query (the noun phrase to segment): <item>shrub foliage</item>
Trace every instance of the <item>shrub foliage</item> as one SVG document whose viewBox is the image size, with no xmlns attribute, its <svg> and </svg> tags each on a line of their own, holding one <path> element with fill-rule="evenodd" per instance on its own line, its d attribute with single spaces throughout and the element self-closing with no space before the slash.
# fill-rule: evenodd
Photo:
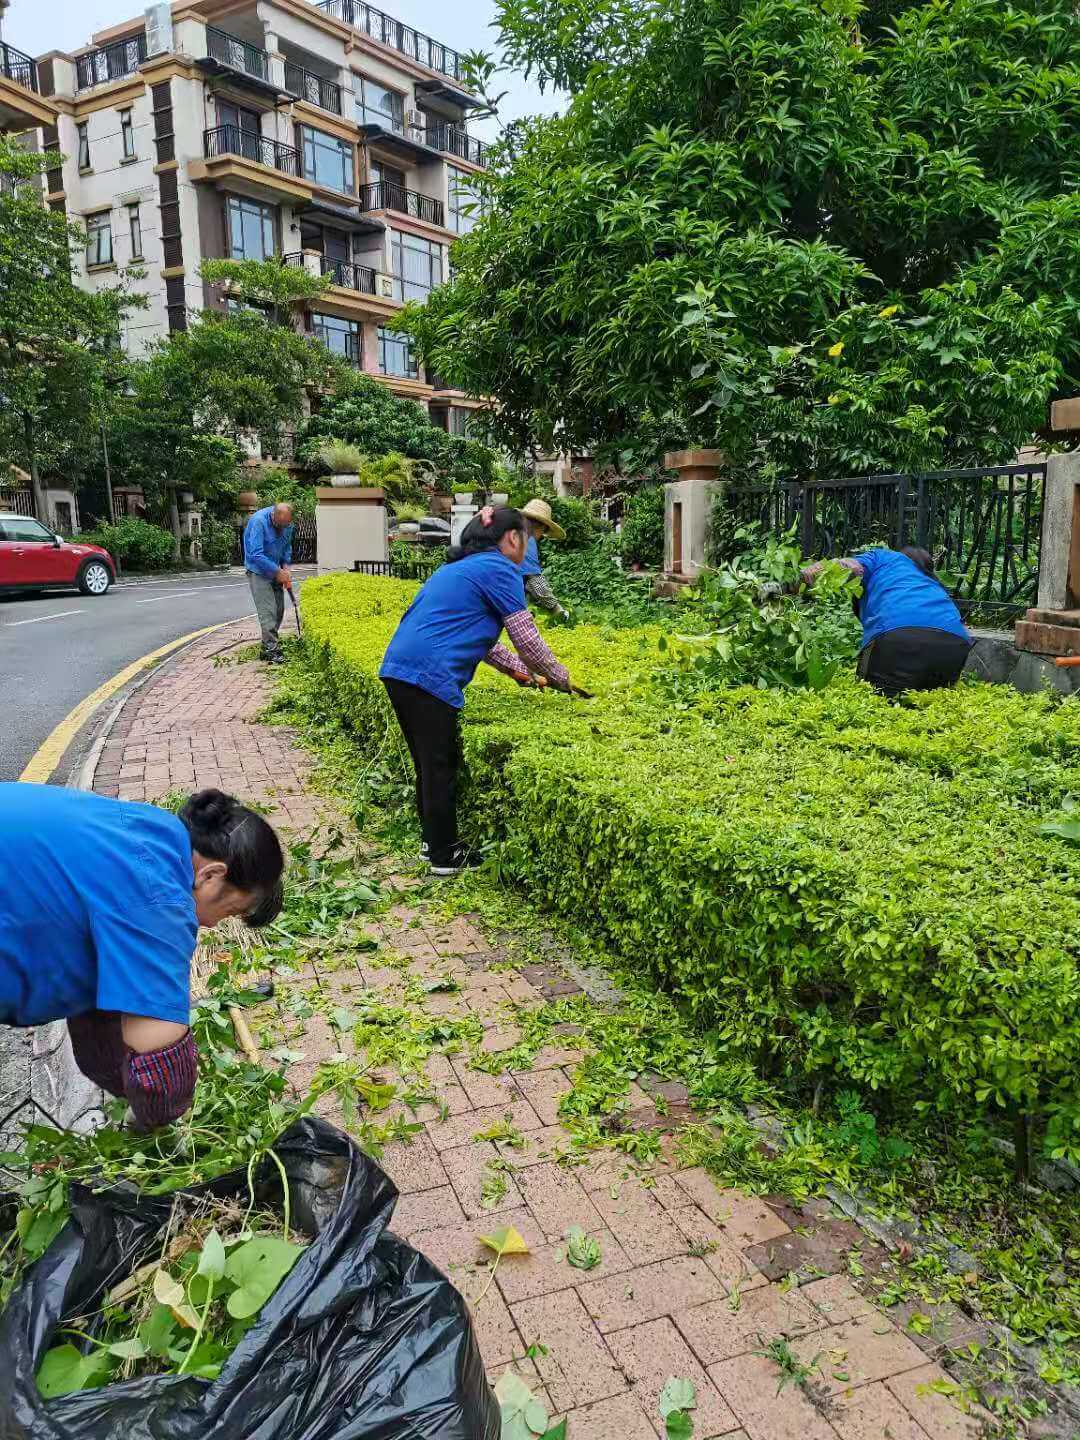
<svg viewBox="0 0 1080 1440">
<path fill-rule="evenodd" d="M 596 929 L 647 976 L 673 993 L 717 1045 L 775 1075 L 835 1079 L 895 1095 L 915 1108 L 1036 1115 L 1048 1154 L 1080 1156 L 1080 850 L 1039 827 L 1070 793 L 1080 793 L 1080 707 L 999 687 L 965 686 L 890 705 L 852 677 L 820 691 L 780 692 L 737 686 L 666 704 L 654 682 L 660 630 L 581 627 L 558 635 L 556 648 L 578 681 L 598 693 L 591 703 L 515 690 L 481 667 L 466 711 L 464 813 L 471 838 L 498 845 L 501 872 L 522 881 L 539 901 Z M 309 581 L 301 595 L 311 660 L 342 718 L 365 748 L 388 747 L 408 763 L 376 669 L 415 585 L 347 575 Z"/>
</svg>

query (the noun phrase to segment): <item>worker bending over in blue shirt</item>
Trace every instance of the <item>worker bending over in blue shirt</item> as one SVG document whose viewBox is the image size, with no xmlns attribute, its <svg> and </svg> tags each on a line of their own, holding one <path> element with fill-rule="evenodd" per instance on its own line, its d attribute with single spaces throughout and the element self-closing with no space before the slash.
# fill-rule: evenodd
<svg viewBox="0 0 1080 1440">
<path fill-rule="evenodd" d="M 464 703 L 464 690 L 483 660 L 525 685 L 534 685 L 536 675 L 560 690 L 570 690 L 569 675 L 544 642 L 527 607 L 521 568 L 528 539 L 525 517 L 516 509 L 486 507 L 464 528 L 459 545 L 450 549 L 446 563 L 426 582 L 403 617 L 385 655 L 380 674 L 411 753 L 416 773 L 416 802 L 423 835 L 423 851 L 436 875 L 452 875 L 470 862 L 465 847 L 458 842 L 456 815 L 457 774 L 460 761 L 459 715 Z M 519 656 L 497 643 L 504 626 Z"/>
<path fill-rule="evenodd" d="M 279 503 L 254 512 L 245 526 L 243 541 L 244 562 L 261 630 L 261 654 L 263 659 L 273 664 L 282 663 L 279 633 L 284 614 L 284 591 L 292 589 L 292 579 L 289 567 L 292 559 L 293 509 L 288 503 Z"/>
<path fill-rule="evenodd" d="M 858 674 L 885 695 L 892 698 L 906 690 L 926 690 L 954 685 L 961 675 L 972 643 L 954 601 L 935 575 L 932 558 L 926 550 L 912 546 L 898 550 L 874 549 L 838 561 L 862 580 L 863 594 L 858 608 L 863 630 L 863 644 L 858 663 Z M 828 562 L 822 560 L 802 570 L 802 582 L 809 583 Z"/>
<path fill-rule="evenodd" d="M 84 1074 L 114 1096 L 127 1098 L 139 1128 L 146 1129 L 174 1121 L 190 1107 L 196 1085 L 197 1055 L 190 1023 L 189 976 L 199 925 L 210 927 L 231 916 L 243 916 L 252 927 L 269 923 L 281 909 L 284 860 L 278 837 L 266 820 L 217 789 L 191 795 L 177 817 L 159 808 L 51 785 L 3 783 L 0 792 L 0 1025 L 28 1027 L 66 1018 L 76 1062 Z"/>
</svg>

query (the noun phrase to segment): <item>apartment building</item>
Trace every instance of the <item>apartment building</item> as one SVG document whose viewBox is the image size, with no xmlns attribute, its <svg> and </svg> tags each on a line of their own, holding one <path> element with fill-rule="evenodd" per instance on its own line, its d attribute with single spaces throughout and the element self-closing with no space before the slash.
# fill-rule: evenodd
<svg viewBox="0 0 1080 1440">
<path fill-rule="evenodd" d="M 277 259 L 330 279 L 328 290 L 306 306 L 301 323 L 317 341 L 395 390 L 426 405 L 436 422 L 460 433 L 473 403 L 424 374 L 405 339 L 385 327 L 406 300 L 422 300 L 448 276 L 448 245 L 472 225 L 470 184 L 486 165 L 486 146 L 466 128 L 477 101 L 464 84 L 459 54 L 359 0 L 175 0 L 97 34 L 84 50 L 13 61 L 26 84 L 8 83 L 23 95 L 24 118 L 64 160 L 48 173 L 46 202 L 86 227 L 88 240 L 80 270 L 88 287 L 110 284 L 118 267 L 139 264 L 148 307 L 130 316 L 124 343 L 132 353 L 188 324 L 190 312 L 224 303 L 198 276 L 204 258 Z M 9 100 L 0 75 L 0 124 Z"/>
</svg>

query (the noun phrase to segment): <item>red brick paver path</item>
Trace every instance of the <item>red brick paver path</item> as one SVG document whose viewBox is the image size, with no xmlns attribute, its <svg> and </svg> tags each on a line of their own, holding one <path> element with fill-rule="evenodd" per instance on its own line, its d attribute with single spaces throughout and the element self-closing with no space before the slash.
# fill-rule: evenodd
<svg viewBox="0 0 1080 1440">
<path fill-rule="evenodd" d="M 547 1402 L 553 1416 L 567 1414 L 569 1440 L 654 1440 L 664 1433 L 656 1402 L 668 1376 L 689 1377 L 697 1386 L 694 1440 L 976 1440 L 983 1423 L 927 1387 L 948 1377 L 929 1357 L 937 1343 L 901 1330 L 841 1273 L 852 1236 L 811 1206 L 804 1212 L 716 1186 L 706 1174 L 662 1161 L 644 1178 L 621 1156 L 602 1151 L 575 1168 L 556 1163 L 555 1152 L 568 1138 L 558 1123 L 558 1102 L 581 1055 L 567 1035 L 567 1048 L 547 1047 L 528 1072 L 494 1075 L 472 1070 L 461 1056 L 431 1056 L 426 1076 L 448 1113 L 420 1107 L 421 1133 L 388 1148 L 383 1162 L 401 1191 L 393 1227 L 437 1263 L 473 1302 L 487 1284 L 491 1259 L 477 1235 L 513 1224 L 529 1244 L 530 1254 L 504 1257 L 473 1316 L 491 1378 L 512 1365 Z M 261 664 L 229 662 L 230 652 L 254 634 L 241 624 L 196 644 L 130 699 L 103 752 L 94 787 L 103 793 L 153 801 L 169 791 L 213 785 L 271 807 L 270 819 L 287 831 L 303 833 L 329 814 L 328 804 L 304 790 L 313 763 L 286 731 L 256 722 L 273 686 Z M 480 1017 L 489 1054 L 516 1042 L 509 1010 L 579 989 L 556 964 L 508 972 L 499 948 L 468 920 L 441 921 L 406 895 L 374 928 L 385 950 L 321 972 L 318 960 L 303 977 L 344 1006 L 364 988 L 399 1000 L 407 974 L 424 981 L 454 974 L 460 991 L 426 996 L 428 1011 Z M 308 1021 L 294 1083 L 347 1042 L 320 1013 Z M 780 1370 L 759 1352 L 779 1338 L 813 1371 L 808 1384 L 779 1386 Z M 597 1238 L 603 1259 L 589 1272 L 567 1264 L 565 1235 L 574 1224 Z M 817 1234 L 819 1278 L 792 1289 L 778 1283 Z M 484 1168 L 498 1158 L 508 1161 L 505 1195 L 488 1208 L 480 1199 Z M 527 1142 L 519 1149 L 473 1137 L 507 1115 Z M 384 968 L 386 947 L 407 958 L 408 968 Z M 640 1090 L 630 1102 L 648 1106 L 649 1096 Z"/>
</svg>

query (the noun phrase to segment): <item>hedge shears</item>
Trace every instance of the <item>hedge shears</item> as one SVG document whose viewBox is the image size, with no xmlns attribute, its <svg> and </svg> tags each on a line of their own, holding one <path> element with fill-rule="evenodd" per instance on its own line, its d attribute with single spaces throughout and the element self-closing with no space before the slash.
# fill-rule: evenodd
<svg viewBox="0 0 1080 1440">
<path fill-rule="evenodd" d="M 514 675 L 516 682 L 524 688 L 536 688 L 544 692 L 548 690 L 555 690 L 559 693 L 566 693 L 582 699 L 594 699 L 594 694 L 578 686 L 571 684 L 564 689 L 553 685 L 546 676 L 534 675 L 528 679 Z"/>
</svg>

